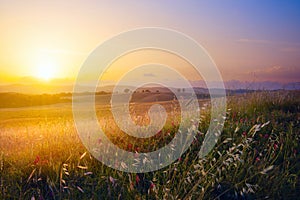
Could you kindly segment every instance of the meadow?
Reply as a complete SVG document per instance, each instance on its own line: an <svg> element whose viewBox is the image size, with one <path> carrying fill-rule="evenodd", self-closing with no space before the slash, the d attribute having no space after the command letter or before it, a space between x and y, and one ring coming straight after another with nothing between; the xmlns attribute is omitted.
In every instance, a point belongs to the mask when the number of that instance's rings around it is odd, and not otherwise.
<svg viewBox="0 0 300 200"><path fill-rule="evenodd" d="M178 160L167 167L157 171L141 174L126 173L109 168L91 156L82 144L77 134L72 115L72 106L70 102L63 102L56 104L17 108L0 108L0 199L297 199L300 194L300 144L300 91L265 91L229 96L228 101L225 126L216 146L204 159L197 156L210 121L210 105L208 100L199 101L202 110L198 131L191 146ZM109 138L122 148L134 152L149 152L162 146L172 139L178 128L178 104L174 101L166 101L161 104L166 107L169 117L165 126L156 136L146 142L124 135L117 129L107 105L96 105L99 121ZM151 103L142 103L135 107L133 119L136 123L147 124L148 117L145 112Z"/></svg>

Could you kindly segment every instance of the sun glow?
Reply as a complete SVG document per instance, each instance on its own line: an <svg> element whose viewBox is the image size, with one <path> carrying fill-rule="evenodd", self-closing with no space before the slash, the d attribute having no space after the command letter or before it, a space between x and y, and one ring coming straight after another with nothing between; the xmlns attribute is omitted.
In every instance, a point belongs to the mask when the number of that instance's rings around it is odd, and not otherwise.
<svg viewBox="0 0 300 200"><path fill-rule="evenodd" d="M51 79L55 78L57 69L58 67L54 59L52 57L52 59L48 57L44 56L42 56L38 61L37 65L37 69L35 73L35 76L40 79L47 81L49 81Z"/></svg>

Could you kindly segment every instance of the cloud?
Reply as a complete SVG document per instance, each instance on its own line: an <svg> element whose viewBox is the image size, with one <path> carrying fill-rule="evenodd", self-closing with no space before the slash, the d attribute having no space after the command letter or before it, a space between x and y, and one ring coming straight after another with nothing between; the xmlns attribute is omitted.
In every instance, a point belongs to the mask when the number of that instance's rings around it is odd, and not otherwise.
<svg viewBox="0 0 300 200"><path fill-rule="evenodd" d="M257 69L251 72L257 73L268 74L280 73L292 70L292 68L279 66L280 65L274 65L276 66L264 67L266 68Z"/></svg>
<svg viewBox="0 0 300 200"><path fill-rule="evenodd" d="M260 81L277 81L281 82L300 81L299 75L300 73L300 67L289 67L276 65L274 66L273 66L262 68L247 72L246 75L253 75Z"/></svg>
<svg viewBox="0 0 300 200"><path fill-rule="evenodd" d="M257 39L242 38L235 41L242 43L257 44L267 44L272 45L270 44L282 45L286 45L293 46L293 47L287 47L290 48L294 48L295 45L296 46L300 46L300 43L296 43L281 41L279 41L265 40Z"/></svg>
<svg viewBox="0 0 300 200"><path fill-rule="evenodd" d="M243 38L238 40L237 41L237 42L246 43L263 44L273 44L273 42L272 41L264 40L250 39Z"/></svg>

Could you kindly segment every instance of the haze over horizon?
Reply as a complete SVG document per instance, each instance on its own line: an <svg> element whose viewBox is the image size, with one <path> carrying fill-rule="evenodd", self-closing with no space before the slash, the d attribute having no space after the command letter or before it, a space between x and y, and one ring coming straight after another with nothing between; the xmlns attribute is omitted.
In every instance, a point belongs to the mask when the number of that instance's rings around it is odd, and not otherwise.
<svg viewBox="0 0 300 200"><path fill-rule="evenodd" d="M45 2L25 1L27 2L5 1L0 0L0 24L1 30L0 45L0 84L29 83L34 82L41 83L71 84L75 79L80 67L91 51L108 38L128 30L143 27L159 27L171 29L181 32L193 38L206 49L218 67L225 82L238 81L235 83L254 82L264 82L278 84L300 83L300 23L299 2L267 1L245 1L241 2L233 1L165 1L161 2L157 0L145 2L137 1L113 1L105 2L89 1L91 2L78 1L70 3L57 1ZM195 82L200 80L184 61L169 55L148 51L129 55L114 64L102 79L108 83L113 83L121 76L119 72L128 70L131 65L135 66L153 60L168 64L185 72L188 79Z"/></svg>

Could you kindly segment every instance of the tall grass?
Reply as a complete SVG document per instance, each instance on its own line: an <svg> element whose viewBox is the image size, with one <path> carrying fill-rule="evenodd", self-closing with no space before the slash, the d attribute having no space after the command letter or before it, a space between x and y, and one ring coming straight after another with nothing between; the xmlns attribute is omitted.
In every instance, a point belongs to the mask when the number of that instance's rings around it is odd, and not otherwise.
<svg viewBox="0 0 300 200"><path fill-rule="evenodd" d="M52 109L35 113L24 110L15 112L6 111L1 113L0 134L0 199L297 199L299 192L299 175L300 171L299 154L299 125L300 115L299 92L281 92L260 92L237 96L229 97L227 117L223 131L217 145L206 157L201 159L197 156L210 121L209 104L202 112L199 129L193 143L185 153L174 163L158 171L142 174L134 174L117 171L105 166L90 155L82 145L76 133L70 113L69 107L62 112ZM166 126L157 137L147 141L147 145L141 145L139 140L124 136L120 137L121 133L115 127L109 116L107 121L100 120L106 131L111 131L110 138L121 147L127 150L141 152L152 150L171 140L178 127L178 121L176 117L169 119ZM143 115L138 112L142 119L135 118L143 123ZM18 116L24 116L19 120L12 120ZM174 106L173 111L173 117L177 111Z"/></svg>

